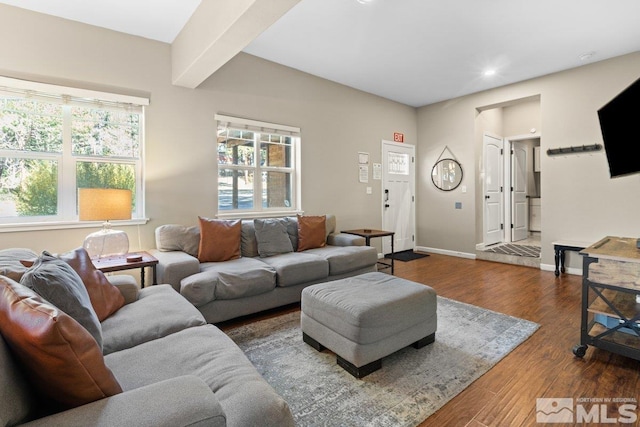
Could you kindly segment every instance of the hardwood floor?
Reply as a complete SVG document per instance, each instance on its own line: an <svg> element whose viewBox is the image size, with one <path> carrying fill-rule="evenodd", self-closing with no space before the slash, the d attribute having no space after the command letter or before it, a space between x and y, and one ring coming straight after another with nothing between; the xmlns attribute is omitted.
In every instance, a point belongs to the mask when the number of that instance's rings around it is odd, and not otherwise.
<svg viewBox="0 0 640 427"><path fill-rule="evenodd" d="M536 398L629 398L640 399L640 362L591 347L583 359L574 357L571 348L579 342L580 323L581 276L563 275L557 279L553 273L534 268L432 254L428 257L408 262L395 262L395 272L397 276L431 286L442 296L536 322L542 325L531 337L508 355L494 367L425 421L419 426L536 426ZM617 408L613 402L606 405L609 416L617 417ZM239 321L220 325L223 329L237 326ZM245 323L256 318L240 320ZM289 307L285 311L298 309Z"/></svg>

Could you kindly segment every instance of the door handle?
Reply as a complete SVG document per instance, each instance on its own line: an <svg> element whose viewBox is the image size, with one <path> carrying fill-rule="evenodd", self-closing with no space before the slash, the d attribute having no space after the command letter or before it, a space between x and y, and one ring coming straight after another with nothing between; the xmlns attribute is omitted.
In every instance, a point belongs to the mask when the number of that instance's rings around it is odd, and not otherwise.
<svg viewBox="0 0 640 427"><path fill-rule="evenodd" d="M490 199L490 196L489 195L485 195L485 199Z"/></svg>
<svg viewBox="0 0 640 427"><path fill-rule="evenodd" d="M391 206L389 204L385 204L384 206L385 208L389 208Z"/></svg>
<svg viewBox="0 0 640 427"><path fill-rule="evenodd" d="M385 200L383 201L388 202L389 200L389 190L387 189L384 190L385 196ZM388 205L384 206L387 207L388 207Z"/></svg>

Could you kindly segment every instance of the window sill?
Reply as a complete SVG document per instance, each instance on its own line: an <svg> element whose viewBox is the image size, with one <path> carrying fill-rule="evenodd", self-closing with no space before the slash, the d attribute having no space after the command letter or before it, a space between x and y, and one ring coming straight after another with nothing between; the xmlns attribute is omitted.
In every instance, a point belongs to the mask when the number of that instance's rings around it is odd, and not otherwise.
<svg viewBox="0 0 640 427"><path fill-rule="evenodd" d="M102 227L103 221L73 221L65 222L61 221L59 222L41 222L12 224L0 224L0 233L9 232L42 231L51 230L72 229L91 228ZM119 221L112 221L111 223L113 227L134 225L145 225L150 220L147 218L143 218L141 219L135 219Z"/></svg>

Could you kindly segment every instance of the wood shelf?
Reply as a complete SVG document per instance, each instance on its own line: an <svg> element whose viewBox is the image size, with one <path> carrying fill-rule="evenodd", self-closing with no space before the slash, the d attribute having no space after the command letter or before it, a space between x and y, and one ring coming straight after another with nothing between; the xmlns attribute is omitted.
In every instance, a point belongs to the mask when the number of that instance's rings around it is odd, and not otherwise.
<svg viewBox="0 0 640 427"><path fill-rule="evenodd" d="M602 291L602 293L622 315L628 319L631 319L636 316L640 315L640 304L636 303L635 294L606 289ZM594 313L601 314L619 319L620 317L603 299L598 296L590 305L588 309L589 312Z"/></svg>
<svg viewBox="0 0 640 427"><path fill-rule="evenodd" d="M615 331L603 337L599 338L599 340L606 341L617 344L627 347L632 348L640 348L640 337L633 334ZM605 332L609 329L599 323L595 322L588 332L591 337L595 337Z"/></svg>

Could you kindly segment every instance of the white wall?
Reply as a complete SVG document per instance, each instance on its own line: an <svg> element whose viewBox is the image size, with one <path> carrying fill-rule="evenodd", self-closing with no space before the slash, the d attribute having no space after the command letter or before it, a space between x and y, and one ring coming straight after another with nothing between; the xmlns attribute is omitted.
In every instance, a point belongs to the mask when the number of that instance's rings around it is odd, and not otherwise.
<svg viewBox="0 0 640 427"><path fill-rule="evenodd" d="M474 113L476 109L508 104L512 100L540 96L540 121L542 158L541 189L544 198L542 209L542 264L554 264L552 242L559 239L585 240L594 242L607 235L640 236L640 222L637 214L640 210L640 174L610 179L604 152L585 154L548 157L545 153L547 149L575 145L603 143L596 111L640 76L640 52L499 88L423 107L418 110L418 137L421 166L418 181L418 245L465 253L474 253L476 228L483 212L473 201L477 195L458 191L443 196L427 179L428 166L433 164L438 151L445 143L453 146L456 154L464 160L465 179L479 180L480 155L474 149L478 144ZM472 202L463 204L463 211L454 211L452 201L459 198ZM573 257L570 265L576 265L579 257ZM473 192L477 192L477 186L469 185ZM525 133L518 130L509 130L514 133Z"/></svg>
<svg viewBox="0 0 640 427"><path fill-rule="evenodd" d="M358 183L357 152L370 152L370 162L381 162L381 139L391 139L394 132L404 132L407 143L416 142L416 109L365 93L245 54L238 55L196 89L179 88L171 84L171 45L36 13L0 4L0 75L130 94L151 96L146 116L146 204L149 223L143 226L122 228L129 234L132 250L154 248L154 228L165 223L197 224L197 215L214 216L217 209L217 158L214 114L219 113L301 127L302 133L302 206L307 214L336 213L339 228L381 227L381 206L380 181L372 181L373 195L366 195L366 184ZM65 251L79 246L91 229L0 233L0 247L28 247L36 250Z"/></svg>
<svg viewBox="0 0 640 427"><path fill-rule="evenodd" d="M339 228L381 227L380 181L370 181L374 195L367 195L357 176L357 151L370 152L370 162L380 162L380 140L392 138L393 132L404 132L407 143L417 143L417 245L473 254L477 242L476 229L482 213L476 206L480 166L477 121L480 109L495 106L508 107L511 101L539 96L542 149L602 142L596 111L640 75L640 52L516 84L415 109L241 53L195 90L171 86L171 61L169 45L24 10L0 4L0 74L8 76L151 97L146 126L147 215L151 218L146 226L126 228L134 249L154 247L153 229L166 222L196 224L198 215L216 215L216 158L214 114L221 113L301 127L303 138L302 208L309 214L336 213ZM610 180L604 152L592 154L542 157L543 229L543 263L553 264L552 241L558 239L597 240L606 235L639 236L640 174ZM38 250L64 251L80 245L89 228L76 230L0 233L0 247L22 246ZM451 192L441 192L431 184L430 170L446 145L465 169L461 187ZM516 128L528 129L529 123L514 124ZM464 208L453 209L458 200ZM502 111L501 122L510 114Z"/></svg>

